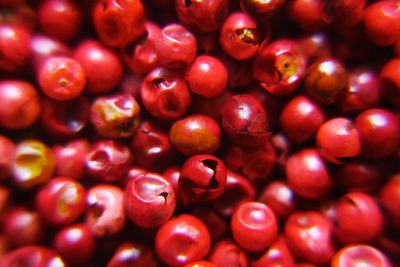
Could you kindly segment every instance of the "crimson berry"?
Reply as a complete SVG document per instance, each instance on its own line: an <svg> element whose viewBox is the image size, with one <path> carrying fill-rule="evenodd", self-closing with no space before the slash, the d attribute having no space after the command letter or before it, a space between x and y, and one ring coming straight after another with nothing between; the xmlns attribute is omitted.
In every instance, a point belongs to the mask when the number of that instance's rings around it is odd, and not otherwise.
<svg viewBox="0 0 400 267"><path fill-rule="evenodd" d="M147 247L138 243L134 243L128 242L120 245L110 260L107 264L107 267L120 267L124 266L128 264L135 266L158 267L154 259L153 252Z"/></svg>
<svg viewBox="0 0 400 267"><path fill-rule="evenodd" d="M336 253L332 259L331 264L332 267L336 267L355 266L362 264L366 264L372 266L388 267L392 267L392 265L383 252L371 246L367 245L359 244L349 245L344 247L338 251Z"/></svg>
<svg viewBox="0 0 400 267"><path fill-rule="evenodd" d="M116 53L108 47L97 41L89 39L80 43L75 49L74 54L74 59L78 61L82 67L85 74L86 74L87 84L85 91L94 94L99 94L108 92L114 88L117 85L121 78L123 73L123 67ZM101 0L97 3L100 4Z"/></svg>
<svg viewBox="0 0 400 267"><path fill-rule="evenodd" d="M226 235L228 231L228 226L227 222L216 213L211 207L207 206L198 206L198 208L194 209L192 213L192 215L196 217L202 221L207 227L210 233L211 241L214 242L218 241Z"/></svg>
<svg viewBox="0 0 400 267"><path fill-rule="evenodd" d="M252 261L250 266L253 267L276 266L294 266L294 262L294 259L291 252L288 247L287 242L283 236L280 236L270 247L266 249L260 257ZM301 265L295 265L297 267Z"/></svg>
<svg viewBox="0 0 400 267"><path fill-rule="evenodd" d="M81 94L86 84L86 76L84 70L78 61L67 57L51 57L43 63L43 65L39 68L38 77L38 81L41 89L48 97L58 100L69 100L75 98Z"/></svg>
<svg viewBox="0 0 400 267"><path fill-rule="evenodd" d="M400 59L395 58L389 61L384 65L380 74L381 79L382 78L387 100L391 102L395 107L400 107L400 81L399 77L400 77L399 71L400 67ZM399 44L400 42L400 37L399 39Z"/></svg>
<svg viewBox="0 0 400 267"><path fill-rule="evenodd" d="M234 211L242 202L246 202L254 200L255 196L255 189L248 179L239 174L233 172L227 169L227 178L225 188L223 193L216 199L212 201L212 205L215 210L224 217L231 217Z"/></svg>
<svg viewBox="0 0 400 267"><path fill-rule="evenodd" d="M248 257L245 251L244 251L233 242L229 240L222 240L215 244L212 249L210 253L209 259L217 266L241 266L245 267L249 265L248 261Z"/></svg>
<svg viewBox="0 0 400 267"><path fill-rule="evenodd" d="M3 135L0 135L0 180L7 178L11 175L12 165L15 153L16 147L16 146L12 140L7 137Z"/></svg>
<svg viewBox="0 0 400 267"><path fill-rule="evenodd" d="M366 4L367 0L342 0L338 1L334 1L330 3L329 1L325 1L325 8L330 15L333 22L341 27L345 26L346 27L353 26L361 22L363 18Z"/></svg>
<svg viewBox="0 0 400 267"><path fill-rule="evenodd" d="M42 246L33 245L31 246L24 246L17 249L11 251L5 255L2 259L2 265L7 267L10 266L16 266L20 265L25 266L66 266L66 265L60 256L53 250Z"/></svg>
<svg viewBox="0 0 400 267"><path fill-rule="evenodd" d="M182 74L159 67L149 73L145 78L142 83L140 91L143 104L150 113L157 118L167 120L177 119L185 114L191 103L191 98L189 89Z"/></svg>
<svg viewBox="0 0 400 267"><path fill-rule="evenodd" d="M400 174L395 174L390 180L386 182L380 190L379 195L380 202L387 213L389 215L390 221L397 229L400 229L400 208L397 204L400 198Z"/></svg>
<svg viewBox="0 0 400 267"><path fill-rule="evenodd" d="M105 137L112 138L120 138L132 136L139 126L141 113L139 104L137 102L130 94L122 93L123 94L118 94L96 98L91 107L90 120L100 134Z"/></svg>
<svg viewBox="0 0 400 267"><path fill-rule="evenodd" d="M107 45L117 47L123 47L134 41L139 39L145 31L145 12L141 1L139 0L120 1L116 0L101 0L96 3L93 8L93 16L95 29L100 39Z"/></svg>
<svg viewBox="0 0 400 267"><path fill-rule="evenodd" d="M252 76L263 88L272 94L277 95L288 95L296 90L304 75L306 67L305 57L301 54L300 47L293 41L289 39L279 39L267 44L265 40L259 50L253 63L253 71Z"/></svg>
<svg viewBox="0 0 400 267"><path fill-rule="evenodd" d="M72 178L64 177L56 177L43 187L40 190L37 194L36 201L36 208L43 219L48 222L55 225L67 225L74 222L82 215L85 210L86 206L85 200L86 196L86 190L81 184Z"/></svg>
<svg viewBox="0 0 400 267"><path fill-rule="evenodd" d="M93 144L86 156L86 172L89 177L102 181L107 182L117 181L125 177L131 165L133 158L128 148L128 147L113 140L102 140L104 141L99 141Z"/></svg>
<svg viewBox="0 0 400 267"><path fill-rule="evenodd" d="M183 0L175 0L176 12L182 24L195 32L214 32L218 30L221 26L228 14L229 6L229 0L207 0L203 1Z"/></svg>
<svg viewBox="0 0 400 267"><path fill-rule="evenodd" d="M313 31L325 30L330 23L330 19L328 15L324 9L324 0L295 0L293 1L289 1L287 8L288 17L295 22L296 25L306 30Z"/></svg>
<svg viewBox="0 0 400 267"><path fill-rule="evenodd" d="M145 28L146 30L144 36L140 37L142 38L127 45L122 51L122 57L125 63L130 70L135 73L146 73L150 71L157 65L158 61L157 55L155 49L155 45L157 38L160 33L161 29L157 24L147 21L145 24Z"/></svg>
<svg viewBox="0 0 400 267"><path fill-rule="evenodd" d="M310 33L303 36L296 40L298 46L302 54L305 58L308 63L323 59L323 58L330 57L332 53L331 45L328 38L328 35L320 32L318 33Z"/></svg>
<svg viewBox="0 0 400 267"><path fill-rule="evenodd" d="M384 0L373 3L367 6L364 16L364 24L365 32L368 37L370 41L380 46L388 46L394 44L400 37L399 33L400 29L400 10L396 1L388 0Z"/></svg>
<svg viewBox="0 0 400 267"><path fill-rule="evenodd" d="M224 160L228 168L245 176L251 181L255 183L265 182L270 176L274 168L276 161L276 153L274 148L271 142L266 142L261 146L257 148L247 149L249 148L242 148L234 146L231 146L227 149Z"/></svg>
<svg viewBox="0 0 400 267"><path fill-rule="evenodd" d="M315 199L316 198L320 198L326 195L332 187L332 181L326 165L316 149L304 149L291 155L287 160L286 169L287 180L289 185L295 193L305 198Z"/></svg>
<svg viewBox="0 0 400 267"><path fill-rule="evenodd" d="M222 194L225 188L227 178L227 174L225 164L219 159L211 155L203 154L189 157L180 169L179 186L179 190L184 202L187 204L191 202L203 202L215 199Z"/></svg>
<svg viewBox="0 0 400 267"><path fill-rule="evenodd" d="M169 220L158 229L155 239L155 250L162 261L173 266L182 266L195 261L200 260L206 256L210 248L210 235L208 230L204 223L192 215L186 214L182 214Z"/></svg>
<svg viewBox="0 0 400 267"><path fill-rule="evenodd" d="M42 221L38 213L34 211L30 211L23 207L15 207L10 210L2 216L2 232L9 246L13 247L17 247L35 244L40 242L43 238L44 230L44 226Z"/></svg>
<svg viewBox="0 0 400 267"><path fill-rule="evenodd" d="M71 177L72 178L78 180L82 179L85 173L85 161L86 155L89 151L89 142L85 139L77 139L63 145L57 145L53 147L53 151L56 159L56 175L59 176Z"/></svg>
<svg viewBox="0 0 400 267"><path fill-rule="evenodd" d="M243 60L248 59L252 57L256 54L258 48L261 41L260 39L261 37L257 27L256 21L250 16L245 13L237 12L233 13L225 20L220 32L220 44L225 53L237 60Z"/></svg>
<svg viewBox="0 0 400 267"><path fill-rule="evenodd" d="M333 226L331 222L320 213L313 211L305 211L301 212L297 212L291 215L286 222L284 228L284 235L290 250L297 259L308 261L319 266L329 264L329 263L335 252L335 247L333 241Z"/></svg>
<svg viewBox="0 0 400 267"><path fill-rule="evenodd" d="M221 123L224 130L232 141L238 146L247 147L257 147L265 143L270 137L268 118L266 111L259 100L250 94L238 94L240 95L235 95L222 104L220 110L222 122Z"/></svg>
<svg viewBox="0 0 400 267"><path fill-rule="evenodd" d="M383 229L383 215L381 212L377 202L370 196L364 193L352 192L354 193L349 193L339 199L335 206L335 213L334 217L335 227L335 236L342 244L361 243L372 241L379 237Z"/></svg>
<svg viewBox="0 0 400 267"><path fill-rule="evenodd" d="M264 204L255 202L244 202L237 207L232 216L231 223L231 228L232 234L235 240L242 248L251 252L262 252L277 239L278 231L278 224L275 216L272 210Z"/></svg>
<svg viewBox="0 0 400 267"><path fill-rule="evenodd" d="M17 145L13 162L12 170L13 176L13 182L20 188L28 190L46 182L53 177L56 162L54 154L49 147L40 141L36 140L25 140Z"/></svg>
<svg viewBox="0 0 400 267"><path fill-rule="evenodd" d="M350 72L349 77L349 87L347 88L344 96L340 103L340 109L345 112L354 112L363 111L369 108L376 106L380 101L382 97L382 91L381 87L382 85L377 75L371 70L355 70Z"/></svg>
<svg viewBox="0 0 400 267"><path fill-rule="evenodd" d="M118 187L111 185L103 184L99 184L89 188L86 199L87 208L86 217L86 223L94 235L101 237L115 234L121 231L125 223L125 212L123 206L123 191Z"/></svg>
<svg viewBox="0 0 400 267"><path fill-rule="evenodd" d="M228 79L228 72L226 68L222 62L217 58L212 56L206 55L203 55L196 57L192 64L186 69L185 78L188 83L189 88L192 92L208 98L213 98L217 96L222 94L226 88Z"/></svg>
<svg viewBox="0 0 400 267"><path fill-rule="evenodd" d="M381 166L379 162L375 163L366 161L361 161L359 160L346 163L340 166L336 171L335 180L338 186L348 192L362 192L371 194L377 191L377 190L381 184L382 175L386 172L384 171L385 165Z"/></svg>
<svg viewBox="0 0 400 267"><path fill-rule="evenodd" d="M38 18L41 30L43 32L47 35L54 37L63 41L68 41L76 37L79 33L82 23L82 12L79 6L74 1L70 0L44 0L40 5L38 9Z"/></svg>
<svg viewBox="0 0 400 267"><path fill-rule="evenodd" d="M194 114L196 115L190 115L182 119L175 122L172 126L169 133L170 141L174 148L181 153L188 156L193 155L207 153L213 153L220 145L221 131L217 122L207 116Z"/></svg>
<svg viewBox="0 0 400 267"><path fill-rule="evenodd" d="M252 15L257 16L268 16L272 15L280 9L281 7L285 2L285 0L260 1L256 0L240 0L240 6L242 10Z"/></svg>
<svg viewBox="0 0 400 267"><path fill-rule="evenodd" d="M400 143L400 126L399 119L390 111L382 109L369 109L359 114L355 120L355 126L360 135L362 147L362 154L367 157L374 158L380 158L389 156L394 154L398 148Z"/></svg>
<svg viewBox="0 0 400 267"><path fill-rule="evenodd" d="M282 181L273 181L266 186L263 190L260 197L260 201L269 207L273 211L276 216L278 220L284 220L296 210L297 205L296 200L297 200L293 191L286 182Z"/></svg>
<svg viewBox="0 0 400 267"><path fill-rule="evenodd" d="M360 137L358 131L354 128L353 124L349 119L343 118L335 118L330 120L323 123L319 129L316 136L317 147L322 157L330 162L335 163L340 163L342 159L345 159L355 157L360 153L361 147Z"/></svg>
<svg viewBox="0 0 400 267"><path fill-rule="evenodd" d="M135 158L136 158L139 165L152 170L159 170L168 167L174 158L174 152L170 143L168 133L156 126L156 124L149 121L144 121L136 132L132 139L131 145L131 149Z"/></svg>
<svg viewBox="0 0 400 267"><path fill-rule="evenodd" d="M183 68L190 64L196 56L197 48L197 44L195 36L186 28L179 24L170 24L162 28L160 33L159 33L154 45L158 60L164 67L171 68Z"/></svg>
<svg viewBox="0 0 400 267"><path fill-rule="evenodd" d="M318 61L313 64L308 68L304 83L304 89L306 93L311 99L320 104L326 105L333 104L337 103L343 96L345 92L349 82L347 73L345 69L342 64L338 61L330 58L326 58Z"/></svg>
<svg viewBox="0 0 400 267"><path fill-rule="evenodd" d="M95 246L95 239L88 226L84 224L74 224L61 229L55 236L54 241L54 247L65 261L72 265L77 264L82 264L88 262L94 254Z"/></svg>
<svg viewBox="0 0 400 267"><path fill-rule="evenodd" d="M30 37L29 33L23 28L17 26L9 25L3 24L5 25L0 25L0 52L1 56L0 61L0 71L8 72L11 73L19 71L27 62L29 58L30 51L29 47Z"/></svg>
<svg viewBox="0 0 400 267"><path fill-rule="evenodd" d="M41 66L46 60L52 57L61 56L69 57L73 54L70 48L59 40L42 35L37 34L32 36L30 42L30 48L32 56L33 65L37 67Z"/></svg>
<svg viewBox="0 0 400 267"><path fill-rule="evenodd" d="M283 130L290 140L300 143L311 139L316 134L318 130L325 120L325 115L323 110L315 103L305 96L299 95L290 100L284 107L281 113L280 118L280 123Z"/></svg>
<svg viewBox="0 0 400 267"><path fill-rule="evenodd" d="M176 202L174 190L171 184L163 177L155 173L145 173L130 180L130 181L125 188L124 199L124 205L127 216L137 225L143 228L154 228L164 223L169 220L173 213L175 208Z"/></svg>
<svg viewBox="0 0 400 267"><path fill-rule="evenodd" d="M74 99L66 101L59 101L44 97L42 98L41 105L42 110L40 120L43 130L53 138L58 140L71 138L76 136L83 132L89 120L90 105L88 100L84 94Z"/></svg>
<svg viewBox="0 0 400 267"><path fill-rule="evenodd" d="M184 267L216 267L218 266L212 263L213 262L205 261L195 261L197 262L192 262L188 264L184 265Z"/></svg>
<svg viewBox="0 0 400 267"><path fill-rule="evenodd" d="M24 129L34 124L39 117L41 108L38 94L36 89L30 83L20 80L5 80L0 82L0 126L9 129Z"/></svg>

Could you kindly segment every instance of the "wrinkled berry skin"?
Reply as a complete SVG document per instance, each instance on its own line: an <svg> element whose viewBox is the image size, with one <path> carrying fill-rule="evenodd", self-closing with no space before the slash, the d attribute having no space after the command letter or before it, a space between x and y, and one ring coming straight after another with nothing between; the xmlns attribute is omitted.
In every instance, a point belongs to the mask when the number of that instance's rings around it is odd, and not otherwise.
<svg viewBox="0 0 400 267"><path fill-rule="evenodd" d="M86 157L86 174L91 178L101 181L108 182L117 181L125 177L131 165L133 158L127 146L125 146L113 140L102 140L104 141L99 141L93 144L88 153Z"/></svg>
<svg viewBox="0 0 400 267"><path fill-rule="evenodd" d="M87 193L86 202L87 207L86 214L86 223L94 235L100 237L116 234L121 231L125 223L125 211L123 207L123 192L120 188L113 185L103 184L98 184L89 189Z"/></svg>
<svg viewBox="0 0 400 267"><path fill-rule="evenodd" d="M327 168L326 164L316 149L305 149L293 154L288 158L286 166L286 174L289 185L295 193L305 198L313 199L317 199L322 197L328 193L332 186L332 181Z"/></svg>
<svg viewBox="0 0 400 267"><path fill-rule="evenodd" d="M295 91L301 82L306 70L306 63L305 58L302 54L300 48L295 41L288 39L279 39L267 44L265 40L257 54L252 66L253 70L252 76L264 89L274 95L288 95Z"/></svg>
<svg viewBox="0 0 400 267"><path fill-rule="evenodd" d="M73 179L68 177L56 177L43 187L40 190L37 194L36 203L37 209L44 220L54 225L67 225L74 222L82 215L85 210L86 206L85 200L86 196L86 190L80 183Z"/></svg>
<svg viewBox="0 0 400 267"><path fill-rule="evenodd" d="M171 184L163 177L155 173L145 173L147 174L140 175L132 179L126 186L124 196L124 205L127 216L137 225L143 228L154 228L168 221L174 212L176 201L174 190Z"/></svg>
<svg viewBox="0 0 400 267"><path fill-rule="evenodd" d="M131 145L131 149L136 161L139 165L151 170L160 170L164 169L169 166L174 159L175 154L170 143L168 133L156 126L156 124L149 121L144 121L134 135L132 139Z"/></svg>
<svg viewBox="0 0 400 267"><path fill-rule="evenodd" d="M196 202L202 202L214 199L222 194L226 185L227 175L225 164L219 159L211 155L203 154L190 157L183 165L180 171L179 184L180 192L185 203Z"/></svg>
<svg viewBox="0 0 400 267"><path fill-rule="evenodd" d="M210 32L214 32L218 30L221 26L228 14L229 2L228 0L204 0L200 1L186 0L175 0L176 12L178 16L181 23L193 31L203 33Z"/></svg>
<svg viewBox="0 0 400 267"><path fill-rule="evenodd" d="M130 95L125 93L108 96L100 97L95 100L91 107L90 120L100 134L105 137L112 138L119 138L128 137L134 134L134 132L138 129L140 121L140 107L136 100Z"/></svg>
<svg viewBox="0 0 400 267"><path fill-rule="evenodd" d="M127 66L132 72L137 73L144 74L152 70L158 63L157 59L157 55L155 51L155 43L160 32L160 28L157 24L147 21L145 25L146 32L142 38L127 45L122 51L122 57L124 61Z"/></svg>
<svg viewBox="0 0 400 267"><path fill-rule="evenodd" d="M159 63L165 67L170 68L184 68L190 64L196 56L197 48L197 42L195 36L186 28L179 24L170 24L162 28L156 40L154 45L157 56Z"/></svg>
<svg viewBox="0 0 400 267"><path fill-rule="evenodd" d="M264 145L257 148L248 149L235 146L229 146L226 152L224 160L228 168L243 175L248 178L251 182L256 183L261 183L266 181L270 176L272 172L276 162L276 153L274 148L271 142L266 142Z"/></svg>
<svg viewBox="0 0 400 267"><path fill-rule="evenodd" d="M123 47L140 38L145 31L145 13L141 0L135 0L119 1L117 0L100 0L94 6L93 11L94 25L99 38L107 45L115 47Z"/></svg>
<svg viewBox="0 0 400 267"><path fill-rule="evenodd" d="M232 141L235 144L242 147L257 147L266 142L270 138L269 125L266 111L259 100L250 94L241 94L239 95L234 95L221 106L220 110L223 129Z"/></svg>
<svg viewBox="0 0 400 267"><path fill-rule="evenodd" d="M210 261L219 266L227 265L230 266L248 266L249 262L248 257L246 252L244 251L233 242L229 240L222 240L215 244L212 249L209 257Z"/></svg>
<svg viewBox="0 0 400 267"><path fill-rule="evenodd" d="M331 264L332 267L336 267L355 266L359 264L366 264L372 266L388 267L392 267L392 265L388 259L383 252L374 247L368 245L360 244L353 245L349 245L344 247L337 251L332 259Z"/></svg>
<svg viewBox="0 0 400 267"><path fill-rule="evenodd" d="M343 96L349 83L347 73L342 64L338 61L330 58L326 58L316 62L309 67L304 81L304 89L307 95L314 101L319 104L328 105L334 104L338 102Z"/></svg>
<svg viewBox="0 0 400 267"><path fill-rule="evenodd" d="M383 230L383 215L375 199L368 195L363 193L353 192L354 193L349 193L339 199L335 206L335 213L334 217L335 223L335 236L339 242L343 244L362 243L370 242L376 240Z"/></svg>
<svg viewBox="0 0 400 267"><path fill-rule="evenodd" d="M159 67L149 73L142 82L141 88L140 90L142 102L148 112L158 119L169 120L177 119L185 114L191 103L191 98L189 89L182 74Z"/></svg>
<svg viewBox="0 0 400 267"><path fill-rule="evenodd" d="M284 235L290 249L296 258L318 265L325 265L329 263L335 252L335 246L334 246L332 233L333 229L332 223L320 213L312 211L307 211L305 212L297 212L290 216L286 222L284 228Z"/></svg>
<svg viewBox="0 0 400 267"><path fill-rule="evenodd" d="M204 223L192 215L186 214L182 214L169 220L158 229L155 239L155 250L162 261L173 266L183 266L188 263L200 260L206 256L210 248L211 238L208 230Z"/></svg>
<svg viewBox="0 0 400 267"><path fill-rule="evenodd" d="M240 12L237 12L232 14L225 20L220 32L220 44L225 53L226 53L231 57L237 60L243 60L251 58L256 54L258 48L261 41L260 38L260 34L258 31L256 23L252 17L244 13Z"/></svg>
<svg viewBox="0 0 400 267"><path fill-rule="evenodd" d="M340 163L342 158L345 159L356 157L360 153L361 149L361 143L359 134L357 130L349 119L339 117L327 121L322 124L317 133L316 137L317 147L322 157L330 162L335 163Z"/></svg>
<svg viewBox="0 0 400 267"><path fill-rule="evenodd" d="M212 153L216 151L220 145L221 131L217 122L210 117L198 114L191 115L175 122L172 126L169 134L171 143L174 148L181 153L188 156L199 154Z"/></svg>

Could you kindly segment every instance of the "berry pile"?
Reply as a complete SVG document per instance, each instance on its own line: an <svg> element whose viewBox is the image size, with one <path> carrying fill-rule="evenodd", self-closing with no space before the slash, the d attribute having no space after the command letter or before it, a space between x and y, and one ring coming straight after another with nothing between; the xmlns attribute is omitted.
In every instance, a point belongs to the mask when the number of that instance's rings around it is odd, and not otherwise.
<svg viewBox="0 0 400 267"><path fill-rule="evenodd" d="M400 263L400 0L268 0L0 0L0 267L154 267L158 266L209 267L396 267Z"/></svg>

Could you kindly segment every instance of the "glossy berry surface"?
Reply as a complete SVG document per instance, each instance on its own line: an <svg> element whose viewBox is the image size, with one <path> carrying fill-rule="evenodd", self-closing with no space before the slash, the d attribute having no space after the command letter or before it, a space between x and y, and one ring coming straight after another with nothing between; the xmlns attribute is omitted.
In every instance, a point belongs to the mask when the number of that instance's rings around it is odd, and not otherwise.
<svg viewBox="0 0 400 267"><path fill-rule="evenodd" d="M156 227L166 222L172 215L174 211L176 203L175 193L171 184L163 177L155 173L147 173L131 179L131 181L127 184L124 195L124 204L127 216L137 225L144 228L151 228Z"/></svg>
<svg viewBox="0 0 400 267"><path fill-rule="evenodd" d="M219 126L216 121L209 117L200 114L198 115L191 115L175 122L170 129L169 135L171 144L176 150L185 155L193 155L205 153L213 153L220 145L221 131Z"/></svg>
<svg viewBox="0 0 400 267"><path fill-rule="evenodd" d="M210 234L204 223L192 215L186 214L182 214L166 222L158 229L155 240L155 248L158 255L162 261L170 265L182 266L189 263L202 259L206 256L210 248Z"/></svg>
<svg viewBox="0 0 400 267"><path fill-rule="evenodd" d="M278 226L276 218L272 210L264 204L255 202L245 202L238 206L232 216L231 225L231 231L236 242L244 249L251 252L260 252L270 245L276 240L278 232Z"/></svg>

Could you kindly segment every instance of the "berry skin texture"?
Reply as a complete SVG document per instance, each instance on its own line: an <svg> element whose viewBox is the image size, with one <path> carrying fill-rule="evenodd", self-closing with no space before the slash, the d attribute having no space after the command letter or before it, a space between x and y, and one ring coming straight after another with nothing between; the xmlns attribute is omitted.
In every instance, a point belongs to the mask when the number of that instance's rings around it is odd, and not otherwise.
<svg viewBox="0 0 400 267"><path fill-rule="evenodd" d="M30 37L29 33L24 29L17 26L8 25L4 24L5 25L0 25L0 52L1 56L0 61L0 71L11 73L17 72L22 67L28 62L30 51L29 47Z"/></svg>
<svg viewBox="0 0 400 267"><path fill-rule="evenodd" d="M202 221L191 215L187 214L182 214L169 220L158 229L155 239L155 250L162 261L173 266L183 266L192 262L200 260L206 256L210 248L210 234L207 228Z"/></svg>
<svg viewBox="0 0 400 267"><path fill-rule="evenodd" d="M323 123L319 129L316 136L317 147L322 157L330 162L335 163L340 163L341 159L344 159L356 157L361 151L361 143L360 138L358 132L355 128L350 120L345 118L335 118L330 120Z"/></svg>
<svg viewBox="0 0 400 267"><path fill-rule="evenodd" d="M331 267L336 267L355 266L359 264L367 264L371 266L392 267L392 265L383 252L374 247L368 245L358 244L353 245L349 245L344 247L338 251L336 253L333 258L331 262Z"/></svg>
<svg viewBox="0 0 400 267"><path fill-rule="evenodd" d="M255 202L245 202L238 206L232 216L231 223L231 231L236 242L244 249L251 252L262 252L277 239L278 231L278 224L275 216L272 210L264 204Z"/></svg>
<svg viewBox="0 0 400 267"><path fill-rule="evenodd" d="M0 107L0 126L7 129L23 129L33 125L39 117L41 109L39 98L39 96L36 90L30 83L20 80L5 80L0 82Z"/></svg>
<svg viewBox="0 0 400 267"><path fill-rule="evenodd" d="M86 76L82 67L79 62L71 58L63 57L51 57L45 62L39 70L38 79L41 88L44 93L51 98L57 100L70 100L80 95L84 89L86 84Z"/></svg>

